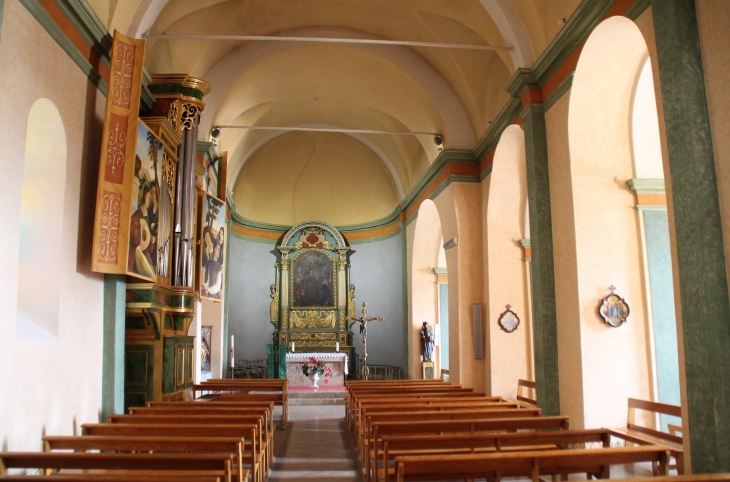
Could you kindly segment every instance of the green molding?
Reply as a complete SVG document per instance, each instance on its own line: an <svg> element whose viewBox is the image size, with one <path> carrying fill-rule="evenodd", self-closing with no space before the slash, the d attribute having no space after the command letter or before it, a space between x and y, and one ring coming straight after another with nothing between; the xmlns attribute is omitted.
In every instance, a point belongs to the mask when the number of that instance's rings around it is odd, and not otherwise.
<svg viewBox="0 0 730 482"><path fill-rule="evenodd" d="M448 274L447 269L445 268L440 268L436 267L438 268L433 268L433 272L438 276L447 276Z"/></svg>
<svg viewBox="0 0 730 482"><path fill-rule="evenodd" d="M2 32L2 26L4 11L4 6L5 2L4 0L0 0L0 38L1 40Z"/></svg>
<svg viewBox="0 0 730 482"><path fill-rule="evenodd" d="M55 0L56 3L86 42L99 57L104 66L110 67L111 36L85 0ZM37 0L18 0L22 4L81 70L103 95L107 95L108 87L107 82L103 80L98 72L76 47L59 27ZM142 85L140 111L145 112L150 110L156 101L147 85L150 79L150 75L143 71L143 81Z"/></svg>
<svg viewBox="0 0 730 482"><path fill-rule="evenodd" d="M531 241L532 240L524 238L526 239L520 239L519 242L520 246L524 249L531 249Z"/></svg>
<svg viewBox="0 0 730 482"><path fill-rule="evenodd" d="M425 190L443 171L450 163L454 162L479 164L472 151L448 149L441 152L439 155L409 191L399 205L402 210L406 210L411 207L415 200L420 197Z"/></svg>
<svg viewBox="0 0 730 482"><path fill-rule="evenodd" d="M644 178L632 178L626 182L626 183L634 194L661 195L665 195L666 193L664 179Z"/></svg>
<svg viewBox="0 0 730 482"><path fill-rule="evenodd" d="M520 98L511 97L493 121L485 133L476 145L473 151L475 160L480 161L499 141L503 131L516 120L522 107Z"/></svg>
<svg viewBox="0 0 730 482"><path fill-rule="evenodd" d="M179 94L190 97L196 98L202 100L204 95L201 91L192 87L188 87L177 84L154 84L149 86L150 91L154 94Z"/></svg>
<svg viewBox="0 0 730 482"><path fill-rule="evenodd" d="M537 85L542 87L563 64L567 59L581 44L589 34L602 19L614 4L616 0L584 0L578 6L566 23L532 67L532 73Z"/></svg>
<svg viewBox="0 0 730 482"><path fill-rule="evenodd" d="M547 99L544 99L543 107L545 112L546 112L566 94L572 87L575 72L571 72L559 85L550 95Z"/></svg>
<svg viewBox="0 0 730 482"><path fill-rule="evenodd" d="M521 98L529 86L530 87L538 87L532 69L521 67L516 69L512 76L505 87L506 91L516 98Z"/></svg>
<svg viewBox="0 0 730 482"><path fill-rule="evenodd" d="M368 238L353 240L347 240L350 246L369 243L386 240L394 237L400 235L400 227L397 229L390 233L378 236ZM346 237L347 233L342 234Z"/></svg>
<svg viewBox="0 0 730 482"><path fill-rule="evenodd" d="M110 68L110 54L112 46L112 37L92 9L85 0L55 0L55 2L64 13L94 52L98 55L106 67Z"/></svg>
<svg viewBox="0 0 730 482"><path fill-rule="evenodd" d="M651 0L638 0L630 7L629 7L625 13L625 16L630 19L635 21L651 4Z"/></svg>
<svg viewBox="0 0 730 482"><path fill-rule="evenodd" d="M78 50L38 2L37 0L18 0L31 14L47 32L77 65L92 83L106 96L108 88L107 84L89 62Z"/></svg>

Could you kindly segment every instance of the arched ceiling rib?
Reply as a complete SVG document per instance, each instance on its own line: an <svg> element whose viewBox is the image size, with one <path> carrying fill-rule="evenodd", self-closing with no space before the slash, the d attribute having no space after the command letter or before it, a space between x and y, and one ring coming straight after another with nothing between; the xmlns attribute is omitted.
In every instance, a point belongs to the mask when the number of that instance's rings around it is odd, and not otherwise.
<svg viewBox="0 0 730 482"><path fill-rule="evenodd" d="M207 141L213 124L272 126L328 125L354 129L443 132L445 148L471 149L503 107L509 95L503 89L516 67L530 67L559 29L555 20L569 16L581 0L306 0L88 0L105 23L139 38L144 33L168 35L248 35L378 39L513 47L512 51L484 51L398 46L195 40L158 39L147 42L146 67L151 74L182 73L207 80L212 86L201 121L200 136ZM401 198L420 178L439 153L431 138L394 136L281 135L270 132L225 129L219 140L221 149L229 151L229 172L265 175L267 162L260 157L286 152L288 142L314 143L320 156L332 154L331 169L338 172L357 158L383 164L382 172L371 179L388 179L388 198ZM293 144L288 148L301 157L287 161L286 156L271 161L305 167L306 148ZM243 168L253 158L259 167ZM340 152L335 145L353 152ZM320 169L324 159L316 158Z"/></svg>

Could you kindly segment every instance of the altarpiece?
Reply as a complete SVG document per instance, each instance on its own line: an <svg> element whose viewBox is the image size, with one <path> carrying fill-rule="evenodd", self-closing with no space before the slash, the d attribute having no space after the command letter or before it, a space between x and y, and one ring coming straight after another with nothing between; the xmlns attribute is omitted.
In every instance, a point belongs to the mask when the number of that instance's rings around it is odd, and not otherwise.
<svg viewBox="0 0 730 482"><path fill-rule="evenodd" d="M353 360L352 340L346 320L354 293L349 288L349 264L347 255L350 249L340 232L331 225L321 222L312 221L298 224L288 231L277 248L281 254L281 260L276 265L276 284L272 286L271 321L275 326L274 339L279 347L285 346L288 351L311 353L340 351L346 353L351 364Z"/></svg>

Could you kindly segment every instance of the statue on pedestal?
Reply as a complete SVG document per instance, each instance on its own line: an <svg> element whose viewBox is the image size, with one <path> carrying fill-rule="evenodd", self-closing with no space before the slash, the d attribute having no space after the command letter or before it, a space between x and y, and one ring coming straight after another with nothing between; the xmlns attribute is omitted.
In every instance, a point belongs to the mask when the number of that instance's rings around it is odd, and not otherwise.
<svg viewBox="0 0 730 482"><path fill-rule="evenodd" d="M427 322L424 321L422 327L420 331L421 343L421 352L424 362L432 362L432 357L435 339L433 333L429 327Z"/></svg>
<svg viewBox="0 0 730 482"><path fill-rule="evenodd" d="M276 290L275 284L271 284L270 289L271 292L270 296L272 299L270 306L270 322L278 322L279 318L279 294Z"/></svg>

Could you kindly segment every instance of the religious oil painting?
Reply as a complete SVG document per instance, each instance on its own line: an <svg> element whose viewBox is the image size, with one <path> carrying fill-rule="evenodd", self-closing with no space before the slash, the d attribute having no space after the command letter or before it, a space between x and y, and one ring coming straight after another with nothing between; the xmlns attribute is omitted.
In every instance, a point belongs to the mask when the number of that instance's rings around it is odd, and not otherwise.
<svg viewBox="0 0 730 482"><path fill-rule="evenodd" d="M223 286L225 259L226 231L226 224L225 207L223 201L206 193L203 195L200 225L201 225L200 237L201 241L200 263L200 296L217 301L223 301Z"/></svg>
<svg viewBox="0 0 730 482"><path fill-rule="evenodd" d="M200 339L201 345L201 372L211 372L211 342L212 326L201 326L201 335Z"/></svg>
<svg viewBox="0 0 730 482"><path fill-rule="evenodd" d="M324 307L331 308L335 306L334 285L334 262L330 257L323 253L315 251L308 251L298 256L292 263L292 308Z"/></svg>
<svg viewBox="0 0 730 482"><path fill-rule="evenodd" d="M163 151L162 142L153 134L141 120L138 124L134 169L131 188L130 207L131 216L129 236L129 247L127 265L127 274L152 281L156 281L158 260L158 244L160 209L161 177L162 173Z"/></svg>

